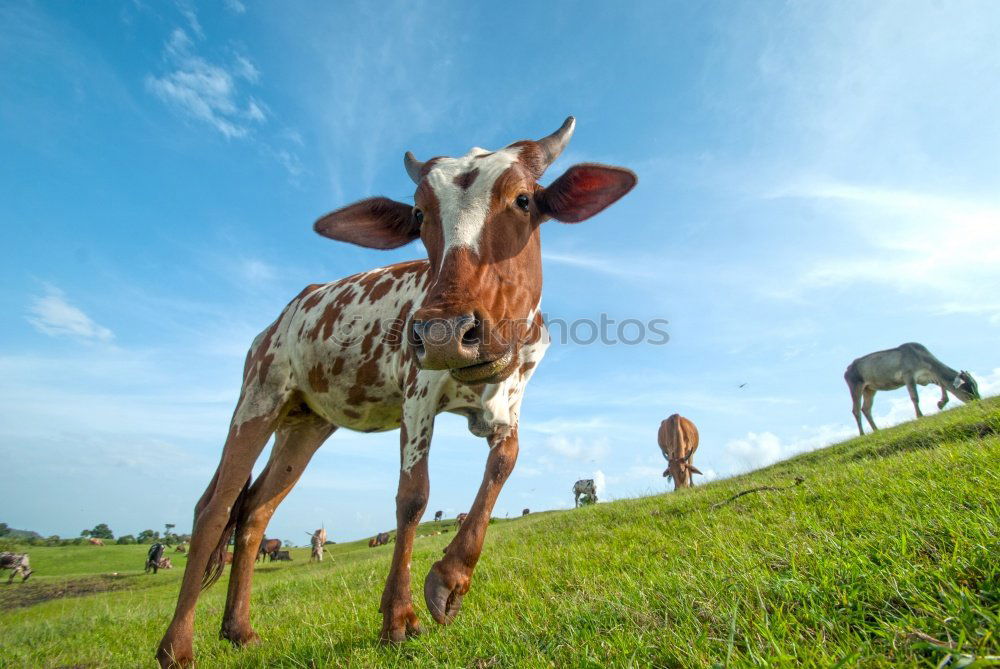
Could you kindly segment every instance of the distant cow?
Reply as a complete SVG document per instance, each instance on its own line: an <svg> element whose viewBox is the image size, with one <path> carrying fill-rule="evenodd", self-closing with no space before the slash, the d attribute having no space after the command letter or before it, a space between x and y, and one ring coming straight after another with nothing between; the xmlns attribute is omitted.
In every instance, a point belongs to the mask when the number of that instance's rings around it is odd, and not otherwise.
<svg viewBox="0 0 1000 669"><path fill-rule="evenodd" d="M176 546L175 552L184 553L186 552L186 548L183 544Z"/></svg>
<svg viewBox="0 0 1000 669"><path fill-rule="evenodd" d="M442 519L443 515L443 511L441 510L437 510L434 516L434 522L438 522Z"/></svg>
<svg viewBox="0 0 1000 669"><path fill-rule="evenodd" d="M234 555L233 553L227 550L225 553L224 560L224 564L230 565L233 563Z"/></svg>
<svg viewBox="0 0 1000 669"><path fill-rule="evenodd" d="M369 547L375 547L383 545L388 544L390 539L390 536L388 532L379 533L369 541Z"/></svg>
<svg viewBox="0 0 1000 669"><path fill-rule="evenodd" d="M162 543L157 542L151 545L148 551L145 566L145 571L148 575L151 569L153 573L156 574L161 565L161 560L162 560L165 547Z"/></svg>
<svg viewBox="0 0 1000 669"><path fill-rule="evenodd" d="M159 562L159 569L172 569L173 567L172 563L169 557L163 557Z"/></svg>
<svg viewBox="0 0 1000 669"><path fill-rule="evenodd" d="M261 561L266 556L272 555L275 552L281 548L281 540L275 539L266 539L266 537L262 539L255 561Z"/></svg>
<svg viewBox="0 0 1000 669"><path fill-rule="evenodd" d="M9 586L17 575L21 575L23 583L29 578L33 571L30 566L29 558L28 554L21 554L9 552L0 552L0 570L8 569L12 570L8 582Z"/></svg>
<svg viewBox="0 0 1000 669"><path fill-rule="evenodd" d="M528 508L524 508L522 512L522 516L524 516L529 515L530 511L530 509Z"/></svg>
<svg viewBox="0 0 1000 669"><path fill-rule="evenodd" d="M583 479L576 482L573 487L573 491L575 498L575 507L579 507L581 496L587 496L591 499L585 501L585 503L593 503L597 501L596 485L593 479Z"/></svg>
<svg viewBox="0 0 1000 669"><path fill-rule="evenodd" d="M312 533L310 542L311 544L311 550L310 561L315 560L321 562L323 561L324 546L326 542L326 536L325 528L321 528Z"/></svg>
<svg viewBox="0 0 1000 669"><path fill-rule="evenodd" d="M852 399L852 410L860 435L864 435L861 416L865 417L873 430L877 430L871 412L874 395L878 390L893 390L906 385L918 419L922 416L916 385L937 384L941 389L941 398L937 404L942 410L949 400L949 391L963 402L981 399L977 383L969 372L956 370L939 361L922 344L911 342L892 349L871 353L855 360L848 366L844 376L849 388Z"/></svg>
<svg viewBox="0 0 1000 669"><path fill-rule="evenodd" d="M271 554L271 561L293 561L288 550L279 550Z"/></svg>
<svg viewBox="0 0 1000 669"><path fill-rule="evenodd" d="M468 516L468 514L466 513L459 513L456 518L457 525L460 526L464 523Z"/></svg>
<svg viewBox="0 0 1000 669"><path fill-rule="evenodd" d="M89 538L88 540L90 545L100 546L104 546L104 541L98 538Z"/></svg>
<svg viewBox="0 0 1000 669"><path fill-rule="evenodd" d="M668 461L668 466L663 473L663 477L673 478L675 490L679 488L691 486L691 474L703 475L701 471L692 464L691 460L699 444L699 436L697 428L691 421L677 414L673 414L661 423L658 433L658 443L664 457Z"/></svg>

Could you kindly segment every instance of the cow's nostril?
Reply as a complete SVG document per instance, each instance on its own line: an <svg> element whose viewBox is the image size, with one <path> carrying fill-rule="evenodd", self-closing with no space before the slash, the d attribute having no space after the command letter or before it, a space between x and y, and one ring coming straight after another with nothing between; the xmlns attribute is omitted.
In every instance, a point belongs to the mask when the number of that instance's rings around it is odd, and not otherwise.
<svg viewBox="0 0 1000 669"><path fill-rule="evenodd" d="M473 315L468 315L460 318L457 323L456 327L458 336L463 346L470 347L479 344L481 340L481 321Z"/></svg>
<svg viewBox="0 0 1000 669"><path fill-rule="evenodd" d="M476 318L469 329L464 332L462 336L462 343L467 346L472 346L481 342L481 322Z"/></svg>

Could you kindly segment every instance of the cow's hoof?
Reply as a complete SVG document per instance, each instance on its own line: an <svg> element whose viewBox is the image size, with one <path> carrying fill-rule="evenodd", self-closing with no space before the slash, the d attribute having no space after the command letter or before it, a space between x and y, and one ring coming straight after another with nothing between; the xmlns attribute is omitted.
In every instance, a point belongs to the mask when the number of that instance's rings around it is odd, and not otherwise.
<svg viewBox="0 0 1000 669"><path fill-rule="evenodd" d="M194 662L194 658L193 651L177 651L162 645L157 649L156 658L161 669L181 669L193 666Z"/></svg>
<svg viewBox="0 0 1000 669"><path fill-rule="evenodd" d="M406 608L385 618L380 636L380 642L385 645L403 643L409 638L418 636L422 631L418 618L412 608L412 604L408 604Z"/></svg>
<svg viewBox="0 0 1000 669"><path fill-rule="evenodd" d="M450 624L460 611L464 594L468 591L468 583L455 582L452 586L448 584L448 580L442 574L441 561L433 565L425 580L424 589L425 601L432 616L437 623L444 625Z"/></svg>
<svg viewBox="0 0 1000 669"><path fill-rule="evenodd" d="M230 628L224 626L220 631L220 639L227 640L231 642L233 646L239 648L260 643L260 637L250 626L241 628L237 627Z"/></svg>

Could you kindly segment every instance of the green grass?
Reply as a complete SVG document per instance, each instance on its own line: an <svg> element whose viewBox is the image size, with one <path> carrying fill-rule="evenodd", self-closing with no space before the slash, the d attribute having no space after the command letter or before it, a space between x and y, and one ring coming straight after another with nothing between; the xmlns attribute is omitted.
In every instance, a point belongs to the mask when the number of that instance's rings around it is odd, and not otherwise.
<svg viewBox="0 0 1000 669"><path fill-rule="evenodd" d="M222 582L206 593L199 604L195 649L203 667L440 666L444 667L767 666L935 666L950 652L925 639L929 637L954 644L956 656L1000 656L1000 400L992 399L803 455L751 474L679 492L494 523L461 615L452 627L437 627L426 612L421 595L422 578L454 532L417 539L413 562L415 596L426 634L399 648L384 649L375 642L380 624L378 604L393 545L369 550L363 542L335 546L323 565L309 564L305 548L292 551L296 562L261 566L255 578L252 618L263 644L237 651L216 638L226 591ZM117 571L130 586L85 597L65 597L0 613L0 664L12 667L152 667L152 655L172 611L181 570L139 577L145 546L84 547L31 549L39 587ZM805 482L785 490L753 493L716 507L736 493L758 485L788 486L799 475ZM0 586L0 597L9 597L16 586Z"/></svg>

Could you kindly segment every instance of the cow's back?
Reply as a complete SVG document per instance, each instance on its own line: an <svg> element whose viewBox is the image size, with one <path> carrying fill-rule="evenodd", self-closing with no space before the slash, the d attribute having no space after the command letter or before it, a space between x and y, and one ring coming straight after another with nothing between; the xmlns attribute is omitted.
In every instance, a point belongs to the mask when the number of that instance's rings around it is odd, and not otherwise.
<svg viewBox="0 0 1000 669"><path fill-rule="evenodd" d="M699 440L699 433L692 421L677 414L673 414L661 423L658 435L658 443L665 456L669 459L674 458L683 458L697 449Z"/></svg>

